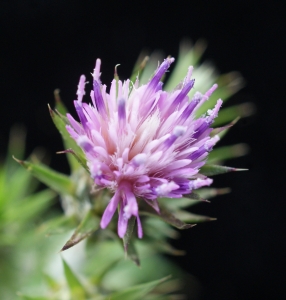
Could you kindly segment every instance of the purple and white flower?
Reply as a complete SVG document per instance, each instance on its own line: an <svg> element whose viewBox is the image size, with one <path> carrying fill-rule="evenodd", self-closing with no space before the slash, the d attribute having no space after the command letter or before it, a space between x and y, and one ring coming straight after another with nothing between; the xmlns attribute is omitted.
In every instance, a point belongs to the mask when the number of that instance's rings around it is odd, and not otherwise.
<svg viewBox="0 0 286 300"><path fill-rule="evenodd" d="M66 127L71 136L83 150L86 156L88 167L95 184L98 188L107 188L114 193L101 219L101 227L106 228L119 205L118 230L118 236L124 237L130 217L135 216L137 220L138 236L142 238L143 232L139 216L138 201L145 201L160 213L157 199L161 197L180 198L198 188L210 185L213 180L199 173L200 169L205 163L208 153L219 139L218 135L210 138L211 126L222 104L222 100L218 100L214 108L199 118L195 118L195 112L210 96L217 86L215 85L204 94L197 92L190 101L187 93L194 87L194 81L191 77L193 67L189 68L186 77L177 89L170 93L162 90L163 84L160 80L175 58L167 58L158 68L149 82L145 85L140 86L138 78L134 83L129 80L123 82L119 80L113 80L108 94L106 85L102 85L100 79L100 69L101 61L97 59L93 75L93 89L90 94L92 105L82 102L85 91L86 78L83 74L80 78L77 92L78 98L74 103L80 122L79 124L71 115L67 114L70 124Z"/></svg>

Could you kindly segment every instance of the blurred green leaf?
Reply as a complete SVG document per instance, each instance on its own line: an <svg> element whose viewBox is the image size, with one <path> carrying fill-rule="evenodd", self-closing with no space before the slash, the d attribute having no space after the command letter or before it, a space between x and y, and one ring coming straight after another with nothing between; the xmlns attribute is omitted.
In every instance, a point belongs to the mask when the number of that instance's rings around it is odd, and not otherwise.
<svg viewBox="0 0 286 300"><path fill-rule="evenodd" d="M28 300L50 300L50 298L49 297L37 296L30 296L19 293L17 294L21 299Z"/></svg>
<svg viewBox="0 0 286 300"><path fill-rule="evenodd" d="M132 238L135 225L136 217L132 216L129 220L128 223L126 233L123 238L123 240L124 250L127 255L127 257L131 259L137 266L140 266L140 262L138 254L135 247L134 242Z"/></svg>
<svg viewBox="0 0 286 300"><path fill-rule="evenodd" d="M195 193L191 193L193 194L185 195L181 198L164 198L160 199L160 201L161 205L165 206L172 211L174 211L178 209L178 208L182 208L189 207L198 203L206 202L210 202L202 198L197 194Z"/></svg>
<svg viewBox="0 0 286 300"><path fill-rule="evenodd" d="M190 66L196 66L198 63L200 58L205 50L206 46L206 42L203 40L199 40L193 47L190 42L186 40L186 41L182 42L179 49L179 53L177 61L175 62L175 66L167 82L164 86L164 90L169 91L173 90L178 84L178 83L182 82L185 77L187 73L189 65Z"/></svg>
<svg viewBox="0 0 286 300"><path fill-rule="evenodd" d="M170 276L164 278L150 282L133 286L122 291L121 291L111 294L109 299L112 300L139 300L144 299L144 296L151 292L155 287L162 283L170 278Z"/></svg>
<svg viewBox="0 0 286 300"><path fill-rule="evenodd" d="M168 243L163 240L157 240L159 241L155 241L152 243L152 247L154 247L157 251L172 255L177 256L181 256L186 254L186 252L185 251L176 249L173 247Z"/></svg>
<svg viewBox="0 0 286 300"><path fill-rule="evenodd" d="M5 216L7 220L14 221L18 223L24 223L28 221L33 218L35 218L49 206L52 204L52 200L56 197L54 192L50 190L46 190L33 194L20 201L19 200L17 205L19 209L17 209L13 206L8 207L5 212Z"/></svg>
<svg viewBox="0 0 286 300"><path fill-rule="evenodd" d="M66 129L66 125L69 125L69 122L67 118L59 113L54 111L48 106L51 117L56 127L60 133L62 137L65 149L73 149L73 150L77 157L79 157L81 161L86 162L85 157L82 151L82 150L70 136L67 130ZM80 166L78 160L73 156L69 155L67 156L70 166L71 170L73 171L77 170ZM63 111L63 108L60 109Z"/></svg>
<svg viewBox="0 0 286 300"><path fill-rule="evenodd" d="M246 103L241 104L237 105L233 105L233 106L221 109L213 125L214 127L218 126L223 125L230 122L236 118L239 117L247 117L253 115L255 111L255 107L254 104L246 102Z"/></svg>
<svg viewBox="0 0 286 300"><path fill-rule="evenodd" d="M74 216L71 216L62 215L58 216L54 216L49 220L42 223L37 229L41 232L45 232L46 236L54 235L56 234L60 234L71 230L75 228L76 224L76 220L75 220Z"/></svg>
<svg viewBox="0 0 286 300"><path fill-rule="evenodd" d="M179 232L172 227L161 219L152 217L149 217L145 219L144 224L144 229L145 235L155 240L160 240L160 241L166 238L171 238L175 239L179 237Z"/></svg>
<svg viewBox="0 0 286 300"><path fill-rule="evenodd" d="M55 89L54 91L55 105L55 109L62 115L66 115L68 112L67 108L66 108L61 99L60 95L60 91L59 89Z"/></svg>
<svg viewBox="0 0 286 300"><path fill-rule="evenodd" d="M158 63L164 59L162 52L158 51L154 51L150 56L140 75L139 79L140 85L142 85L148 83L148 82L158 67Z"/></svg>
<svg viewBox="0 0 286 300"><path fill-rule="evenodd" d="M8 177L12 176L15 171L17 170L17 166L14 161L12 157L13 155L19 157L21 160L24 156L25 150L26 146L25 148L26 131L23 126L17 125L15 125L11 128L10 133L9 141L8 145L7 154L5 162L5 169L7 177Z"/></svg>
<svg viewBox="0 0 286 300"><path fill-rule="evenodd" d="M218 127L213 129L210 135L212 137L216 135L218 135L220 138L221 139L224 137L231 127L235 125L238 121L241 118L239 117L238 117L233 120L233 121L222 127Z"/></svg>
<svg viewBox="0 0 286 300"><path fill-rule="evenodd" d="M138 253L134 243L134 239L131 239L129 242L127 249L127 257L132 261L136 264L135 265L139 267L140 265L140 261Z"/></svg>
<svg viewBox="0 0 286 300"><path fill-rule="evenodd" d="M17 162L23 166L23 167L40 181L46 185L60 194L64 194L73 195L75 194L75 185L73 181L67 176L58 172L57 172L43 164L39 163L36 164L31 162L19 160L15 158L14 158Z"/></svg>
<svg viewBox="0 0 286 300"><path fill-rule="evenodd" d="M53 278L49 275L45 273L43 274L44 278L44 279L46 283L51 290L55 292L59 290L61 287L61 286L58 282L58 281Z"/></svg>
<svg viewBox="0 0 286 300"><path fill-rule="evenodd" d="M79 280L69 266L65 261L66 260L62 259L64 270L65 277L67 281L71 294L71 300L84 300L88 299L86 292L83 286Z"/></svg>
<svg viewBox="0 0 286 300"><path fill-rule="evenodd" d="M239 144L228 146L219 147L214 149L209 153L207 163L209 164L220 163L226 160L242 156L248 153L249 149L248 145L243 143L242 143L240 144Z"/></svg>
<svg viewBox="0 0 286 300"><path fill-rule="evenodd" d="M95 215L92 210L89 210L75 231L72 236L66 243L61 250L62 251L66 250L74 246L94 232L99 229L99 225L100 221L98 216Z"/></svg>
<svg viewBox="0 0 286 300"><path fill-rule="evenodd" d="M216 196L226 194L231 192L230 188L202 188L196 191L202 198L208 199L212 198Z"/></svg>
<svg viewBox="0 0 286 300"><path fill-rule="evenodd" d="M71 154L82 167L86 170L89 175L90 173L90 172L87 166L86 161L82 156L80 156L76 153L75 153L73 149L67 149L63 151L58 151L57 154L67 154L68 157L70 157L69 153L70 154Z"/></svg>
<svg viewBox="0 0 286 300"><path fill-rule="evenodd" d="M200 173L207 176L212 176L220 174L229 173L227 172L241 171L245 171L248 169L240 169L231 167L216 165L212 165L206 164L200 169Z"/></svg>
<svg viewBox="0 0 286 300"><path fill-rule="evenodd" d="M130 77L130 81L134 83L136 81L137 75L140 79L141 76L140 76L143 70L144 70L149 59L149 56L143 51L139 56L136 62L131 75ZM155 70L154 68L153 72ZM141 79L140 82L141 84Z"/></svg>
<svg viewBox="0 0 286 300"><path fill-rule="evenodd" d="M194 225L185 223L179 219L172 213L166 209L160 209L160 214L159 214L154 211L150 209L147 211L141 211L140 213L141 215L145 215L154 216L161 219L171 225L181 230L188 229L194 226Z"/></svg>
<svg viewBox="0 0 286 300"><path fill-rule="evenodd" d="M98 243L93 244L92 247L88 248L90 251L88 260L89 262L86 267L86 271L92 280L94 284L98 284L101 281L102 277L120 261L124 258L121 243L118 238L118 243L114 240L102 240Z"/></svg>
<svg viewBox="0 0 286 300"><path fill-rule="evenodd" d="M195 214L185 211L181 210L177 210L174 214L177 218L183 221L188 222L193 224L198 223L210 221L213 221L217 219L215 218L214 218L206 216Z"/></svg>
<svg viewBox="0 0 286 300"><path fill-rule="evenodd" d="M25 197L33 191L33 189L31 189L31 175L27 173L28 172L21 168L17 168L14 172L10 177L6 172L5 174L5 169L3 169L3 173L0 175L2 175L0 179L1 192L0 197L0 209L6 205L10 205L16 201L18 201L22 198Z"/></svg>

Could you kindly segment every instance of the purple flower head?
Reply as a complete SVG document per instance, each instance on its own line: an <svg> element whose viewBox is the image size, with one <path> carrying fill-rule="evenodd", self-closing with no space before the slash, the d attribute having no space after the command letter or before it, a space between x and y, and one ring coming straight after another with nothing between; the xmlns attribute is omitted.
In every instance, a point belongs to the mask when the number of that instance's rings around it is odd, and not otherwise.
<svg viewBox="0 0 286 300"><path fill-rule="evenodd" d="M195 118L195 112L209 97L215 89L216 85L204 94L198 93L190 100L188 94L194 85L194 81L191 77L192 67L190 67L184 81L178 89L170 93L163 91L160 80L175 58L167 58L158 68L149 82L145 85L139 86L138 78L135 83L128 81L113 80L109 92L105 91L107 86L100 83L100 67L101 61L97 59L93 75L93 89L90 93L92 104L83 103L82 99L85 94L85 75L81 76L77 91L78 99L74 101L80 124L71 115L67 116L70 122L67 129L71 136L85 152L88 167L95 184L98 188L107 188L114 193L101 219L101 227L106 228L119 205L118 234L121 238L125 235L129 219L133 216L137 218L138 237L142 238L143 232L139 216L138 201L145 201L160 213L157 199L161 197L179 198L201 187L210 185L213 181L198 172L205 163L208 153L219 139L218 135L210 138L211 126L222 104L222 100L218 100L214 108L199 118Z"/></svg>

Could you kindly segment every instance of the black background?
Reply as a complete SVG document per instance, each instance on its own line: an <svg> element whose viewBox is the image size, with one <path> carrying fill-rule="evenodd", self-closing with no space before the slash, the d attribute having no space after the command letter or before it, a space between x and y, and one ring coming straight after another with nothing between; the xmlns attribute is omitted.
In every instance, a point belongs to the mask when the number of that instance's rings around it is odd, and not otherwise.
<svg viewBox="0 0 286 300"><path fill-rule="evenodd" d="M62 149L60 138L49 117L46 103L53 103L53 89L61 88L61 95L69 109L73 112L72 103L80 74L89 74L93 69L96 57L102 58L102 81L108 84L112 80L114 64L121 63L119 70L121 78L127 78L141 49L163 49L167 55L177 56L179 43L185 36L195 41L203 36L209 45L204 58L215 62L221 73L239 69L248 85L232 99L231 103L254 102L257 107L257 115L240 121L225 140L224 144L244 142L250 145L251 151L248 156L229 162L236 167L245 167L251 169L246 173L235 173L215 178L215 186L231 186L232 193L216 199L211 204L198 206L195 211L218 217L218 221L201 225L183 233L182 238L175 245L187 250L187 256L176 259L182 266L196 277L202 286L201 299L282 299L286 276L284 263L285 253L285 195L284 191L285 149L285 85L282 73L286 50L282 47L285 36L284 28L285 11L281 1L264 2L260 1L129 1L91 1L35 0L0 1L1 52L0 57L1 81L1 109L0 128L1 154L5 151L10 127L16 123L24 123L28 131L28 153L40 145L48 149L52 167L62 171L68 171L63 157L55 156L55 152Z"/></svg>

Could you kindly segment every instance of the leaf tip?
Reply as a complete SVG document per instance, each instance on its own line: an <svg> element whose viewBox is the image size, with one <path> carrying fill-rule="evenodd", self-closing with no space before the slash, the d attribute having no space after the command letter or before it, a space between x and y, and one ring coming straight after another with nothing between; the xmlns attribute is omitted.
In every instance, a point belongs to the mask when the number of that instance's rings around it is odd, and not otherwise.
<svg viewBox="0 0 286 300"><path fill-rule="evenodd" d="M55 89L54 92L54 97L56 102L61 102L61 99L59 93L60 95L60 89Z"/></svg>
<svg viewBox="0 0 286 300"><path fill-rule="evenodd" d="M231 192L231 189L227 187L228 188L225 188L217 189L216 194L218 195L222 195L227 194Z"/></svg>
<svg viewBox="0 0 286 300"><path fill-rule="evenodd" d="M53 118L54 116L54 112L52 108L51 108L49 104L46 105L48 105L48 109L51 117Z"/></svg>
<svg viewBox="0 0 286 300"><path fill-rule="evenodd" d="M242 168L232 168L232 171L238 172L236 171L247 171L250 169Z"/></svg>
<svg viewBox="0 0 286 300"><path fill-rule="evenodd" d="M12 157L17 163L18 163L22 165L24 165L24 161L16 158L13 154Z"/></svg>
<svg viewBox="0 0 286 300"><path fill-rule="evenodd" d="M185 225L180 228L182 229L189 229L197 225L198 224L185 224Z"/></svg>

